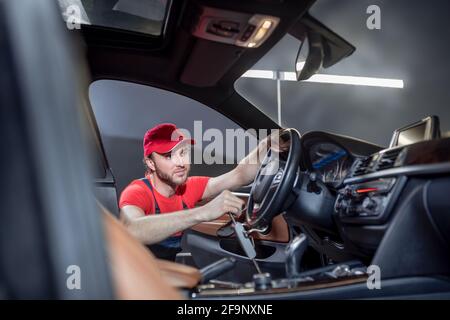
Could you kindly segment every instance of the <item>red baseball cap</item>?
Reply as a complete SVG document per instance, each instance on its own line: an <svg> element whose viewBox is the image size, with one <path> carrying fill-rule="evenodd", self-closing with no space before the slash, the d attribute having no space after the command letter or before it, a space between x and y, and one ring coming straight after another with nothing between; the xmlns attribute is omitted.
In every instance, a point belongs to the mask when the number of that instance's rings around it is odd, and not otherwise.
<svg viewBox="0 0 450 320"><path fill-rule="evenodd" d="M162 154L167 153L174 149L177 145L183 142L193 145L196 142L192 139L187 139L182 133L176 126L175 124L169 123L164 123L156 126L150 129L145 133L143 141L144 157L150 156L152 152L156 152Z"/></svg>

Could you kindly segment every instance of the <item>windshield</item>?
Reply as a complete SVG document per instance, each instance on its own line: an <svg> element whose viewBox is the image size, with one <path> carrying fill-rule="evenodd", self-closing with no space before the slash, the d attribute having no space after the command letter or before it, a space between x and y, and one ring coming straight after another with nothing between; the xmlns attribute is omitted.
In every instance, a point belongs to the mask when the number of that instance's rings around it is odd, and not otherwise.
<svg viewBox="0 0 450 320"><path fill-rule="evenodd" d="M389 145L394 130L432 115L439 116L441 130L444 132L450 129L448 73L449 60L446 56L448 52L448 41L443 41L450 24L445 15L448 2L441 2L433 10L439 18L429 17L419 24L411 24L412 18L404 14L402 5L407 5L413 16L419 19L422 8L419 3L412 3L405 0L383 2L383 12L390 12L382 18L381 30L367 28L366 20L370 18L370 14L366 14L367 4L363 1L345 0L339 1L325 0L316 2L310 11L311 15L356 47L356 52L329 68L320 68L317 74L305 81L295 81L295 69L296 57L301 42L288 33L253 66L236 81L235 86L236 91L282 127L293 127L304 133L311 131L325 131L355 137L385 146ZM430 63L430 57L437 61L435 70ZM429 50L417 50L419 41L421 47ZM287 74L294 77L282 77ZM433 31L437 35L430 36Z"/></svg>
<svg viewBox="0 0 450 320"><path fill-rule="evenodd" d="M148 34L154 36L159 36L163 34L165 22L170 5L170 0L57 0L61 9L63 18L71 29L75 28L79 28L79 25L92 25L142 33Z"/></svg>

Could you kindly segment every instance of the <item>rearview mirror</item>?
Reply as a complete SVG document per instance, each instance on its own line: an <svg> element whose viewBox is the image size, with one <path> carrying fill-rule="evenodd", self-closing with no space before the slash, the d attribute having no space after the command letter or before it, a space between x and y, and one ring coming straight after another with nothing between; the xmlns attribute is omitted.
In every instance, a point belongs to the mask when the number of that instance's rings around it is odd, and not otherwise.
<svg viewBox="0 0 450 320"><path fill-rule="evenodd" d="M290 29L289 33L302 42L296 60L296 68L297 80L305 80L309 78L322 67L327 68L337 63L354 52L355 48L351 44L328 28L319 21L307 13Z"/></svg>
<svg viewBox="0 0 450 320"><path fill-rule="evenodd" d="M313 75L321 68L323 63L324 57L324 51L321 37L319 34L312 31L307 32L303 41L301 42L299 50L297 55L295 67L297 79L297 81L309 79Z"/></svg>

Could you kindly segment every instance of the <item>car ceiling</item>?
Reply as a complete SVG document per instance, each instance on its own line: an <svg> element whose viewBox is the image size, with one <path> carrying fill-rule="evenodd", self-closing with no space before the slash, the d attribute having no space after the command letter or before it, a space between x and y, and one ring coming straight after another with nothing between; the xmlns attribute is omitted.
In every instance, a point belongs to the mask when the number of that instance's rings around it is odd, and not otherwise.
<svg viewBox="0 0 450 320"><path fill-rule="evenodd" d="M235 93L234 83L243 73L249 69L275 45L306 12L315 0L298 1L294 0L274 0L228 1L174 1L167 21L166 36L162 39L142 34L132 33L92 26L83 26L81 30L87 49L87 56L93 81L100 79L115 79L140 83L173 91L194 99L219 111L244 127L275 128L276 124L256 108ZM257 48L245 48L194 37L190 31L195 24L199 14L204 6L233 11L254 14L264 14L281 18L279 24L267 40ZM245 116L242 112L243 108L252 116Z"/></svg>

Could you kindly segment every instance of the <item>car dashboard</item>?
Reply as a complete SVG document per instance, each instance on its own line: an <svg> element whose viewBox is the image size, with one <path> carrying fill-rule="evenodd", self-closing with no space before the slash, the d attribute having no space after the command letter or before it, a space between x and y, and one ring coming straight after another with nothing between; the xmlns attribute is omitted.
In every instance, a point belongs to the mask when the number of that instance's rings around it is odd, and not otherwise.
<svg viewBox="0 0 450 320"><path fill-rule="evenodd" d="M300 243L307 238L307 247L315 249L323 258L321 266L302 270L298 273L290 274L288 266L291 261L286 254L286 275L279 277L275 274L267 273L254 275L252 280L243 283L215 280L200 285L189 292L191 299L271 299L280 297L298 299L317 297L322 298L388 297L393 292L398 296L415 292L420 293L428 286L436 291L448 291L450 263L448 257L450 217L448 213L450 208L446 195L450 187L450 138L441 138L437 135L431 135L409 139L409 143L392 145L387 148L354 138L325 132L316 132L305 133L301 138L301 174L294 184L293 193L298 197L285 212L284 217L296 237L288 247L295 247L295 242ZM384 290L368 290L369 277L374 267L380 270ZM412 137L395 131L393 141L404 141ZM303 256L303 252L295 258L299 264Z"/></svg>
<svg viewBox="0 0 450 320"><path fill-rule="evenodd" d="M384 148L358 139L322 132L309 132L302 137L303 169L306 175L302 190L310 194L310 198L304 197L293 206L288 214L290 224L299 226L312 240L311 245L333 261L343 261L353 258L368 262L372 260L393 220L407 204L414 190L450 174L450 138L441 139L438 135L406 144ZM299 202L306 199L316 204L317 212L311 213L311 207ZM399 134L397 129L394 136ZM327 218L328 224L323 223Z"/></svg>
<svg viewBox="0 0 450 320"><path fill-rule="evenodd" d="M347 175L354 161L354 157L339 145L327 142L313 144L309 149L308 154L311 165L312 172L317 173L317 178L327 185L333 188L336 188L340 186Z"/></svg>

